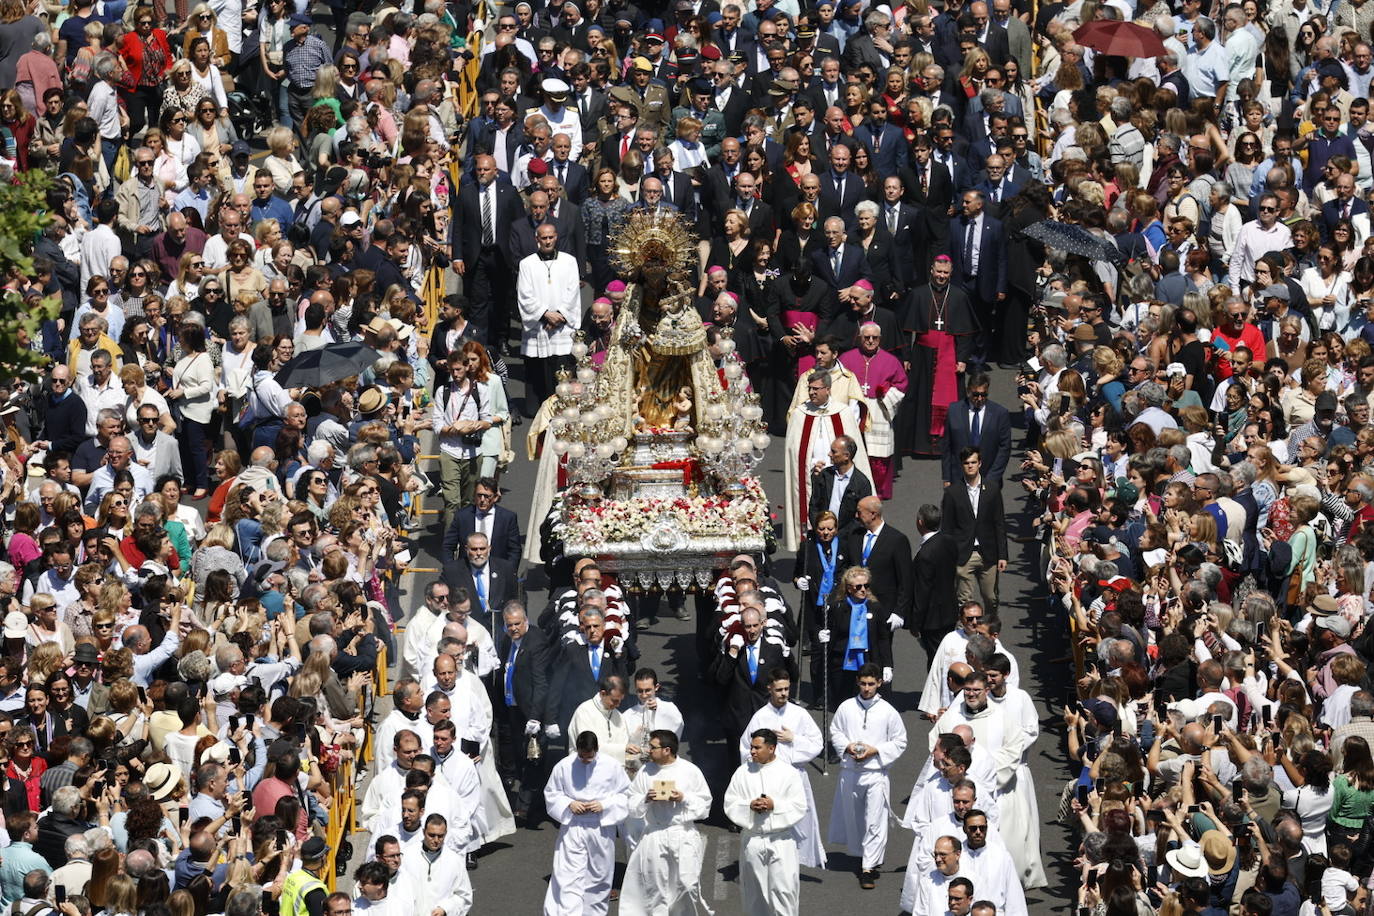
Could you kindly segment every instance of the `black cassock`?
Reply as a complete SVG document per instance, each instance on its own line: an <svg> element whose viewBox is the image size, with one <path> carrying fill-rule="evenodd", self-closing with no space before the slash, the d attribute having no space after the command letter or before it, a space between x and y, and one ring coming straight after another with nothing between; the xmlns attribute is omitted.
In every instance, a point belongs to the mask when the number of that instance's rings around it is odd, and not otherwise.
<svg viewBox="0 0 1374 916"><path fill-rule="evenodd" d="M899 407L895 432L896 455L936 456L940 454L945 412L962 395L963 373L956 374L951 364L946 372L942 361L949 360L967 363L973 354L978 323L966 294L951 284L946 286L942 311L937 305L930 284L914 289L908 296L901 316L902 338L901 357L908 367L908 390ZM937 356L941 361L941 372L937 378ZM933 423L938 431L932 432Z"/></svg>

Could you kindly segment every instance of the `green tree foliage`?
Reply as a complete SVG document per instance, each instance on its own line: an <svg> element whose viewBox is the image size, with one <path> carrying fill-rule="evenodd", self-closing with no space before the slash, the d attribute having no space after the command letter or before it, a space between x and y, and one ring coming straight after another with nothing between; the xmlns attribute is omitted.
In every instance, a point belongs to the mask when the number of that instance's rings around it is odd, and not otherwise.
<svg viewBox="0 0 1374 916"><path fill-rule="evenodd" d="M27 170L16 181L0 184L0 280L5 286L0 301L0 378L21 378L36 382L49 361L41 352L31 348L30 342L41 342L41 323L57 316L61 303L60 297L44 299L34 307L25 305L19 293L13 288L16 280L33 276L32 242L51 220L45 209L45 192L51 182L50 176L42 170Z"/></svg>

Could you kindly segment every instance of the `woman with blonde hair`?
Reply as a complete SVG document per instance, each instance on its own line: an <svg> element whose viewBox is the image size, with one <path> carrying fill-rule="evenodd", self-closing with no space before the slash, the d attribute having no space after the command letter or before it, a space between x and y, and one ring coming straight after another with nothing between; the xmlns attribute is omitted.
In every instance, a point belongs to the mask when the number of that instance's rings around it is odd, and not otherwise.
<svg viewBox="0 0 1374 916"><path fill-rule="evenodd" d="M267 135L267 144L271 154L264 159L262 166L272 177L276 191L285 196L290 192L292 176L301 171L301 165L294 155L297 144L296 138L291 129L279 125L271 129Z"/></svg>
<svg viewBox="0 0 1374 916"><path fill-rule="evenodd" d="M179 259L177 276L168 286L165 292L165 296L180 296L189 301L194 300L199 294L199 286L205 274L205 263L203 255L197 252L185 251Z"/></svg>
<svg viewBox="0 0 1374 916"><path fill-rule="evenodd" d="M227 34L218 24L215 13L208 3L201 2L195 7L186 21L187 25L182 42L183 57L189 58L191 54L191 45L196 38L205 37L209 43L211 54L211 61L222 71L229 68L233 58L229 48Z"/></svg>

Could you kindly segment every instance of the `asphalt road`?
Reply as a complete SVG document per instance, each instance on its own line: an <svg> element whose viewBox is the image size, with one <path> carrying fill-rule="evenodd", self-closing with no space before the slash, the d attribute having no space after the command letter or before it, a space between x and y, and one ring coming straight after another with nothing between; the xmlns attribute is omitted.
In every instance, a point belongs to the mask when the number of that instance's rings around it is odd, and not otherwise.
<svg viewBox="0 0 1374 916"><path fill-rule="evenodd" d="M1052 886L1027 894L1031 914L1061 911L1072 905L1070 833L1051 822L1065 778L1061 710L1070 679L1066 635L1060 618L1048 616L1045 600L1032 579L1036 545L1012 543L1012 564L1002 579L1003 642L1016 656L1025 688L1035 697L1043 731L1030 759L1041 813L1041 849ZM693 623L667 615L640 631L641 663L657 669L666 695L682 706L686 719L682 755L702 768L718 797L711 820L701 826L707 840L702 880L704 896L718 914L743 913L736 878L737 835L728 831L718 801L738 760L735 748L726 748L711 696L698 681L701 665L695 654ZM557 834L557 824L546 822L533 829L521 829L484 849L473 878L476 912L493 912L496 905L513 914L540 911ZM860 890L855 873L858 863L843 851L827 848L829 863L825 870L802 869L803 913L837 912L857 904L861 913L895 913L913 834L893 823L882 878L874 891ZM924 653L910 633L901 632L894 642L896 672L892 702L902 713L908 732L908 750L892 770L893 809L900 814L925 758L929 726L915 710L927 671ZM935 463L908 461L886 508L888 522L914 537L917 506L939 500L942 487ZM503 503L521 516L522 531L529 532L528 507L536 466L523 460L524 427L516 428L518 461L502 477ZM832 766L826 776L815 761L810 774L823 832L828 826L838 767ZM763 485L782 516L782 441L775 440L761 473ZM1007 481L1009 536L1029 531L1022 488ZM437 566L438 516L428 515L415 566ZM430 575L405 576L401 606L408 610L421 604L420 593ZM1014 382L1009 372L996 372L991 394L1003 404L1014 404ZM533 615L543 606L548 593L532 587L528 601ZM778 554L776 568L790 573L791 555ZM358 861L366 848L365 834L353 838ZM1012 466L1019 464L1022 432L1016 431L1017 453ZM622 849L618 857L617 885L626 859ZM512 400L523 386L513 380ZM795 604L796 592L787 585L788 598ZM351 888L351 876L340 884Z"/></svg>

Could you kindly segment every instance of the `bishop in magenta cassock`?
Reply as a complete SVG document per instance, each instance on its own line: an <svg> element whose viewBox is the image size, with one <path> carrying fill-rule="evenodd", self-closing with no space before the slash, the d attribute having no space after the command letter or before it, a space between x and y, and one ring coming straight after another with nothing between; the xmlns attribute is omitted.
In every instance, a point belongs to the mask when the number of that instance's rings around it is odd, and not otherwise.
<svg viewBox="0 0 1374 916"><path fill-rule="evenodd" d="M872 470L876 494L883 500L891 499L893 494L892 466L895 449L894 425L900 404L908 389L908 375L900 360L890 352L881 348L881 329L877 323L867 322L859 327L859 346L842 354L839 362L852 372L859 383L863 399L867 406L867 424L864 430L864 442Z"/></svg>

